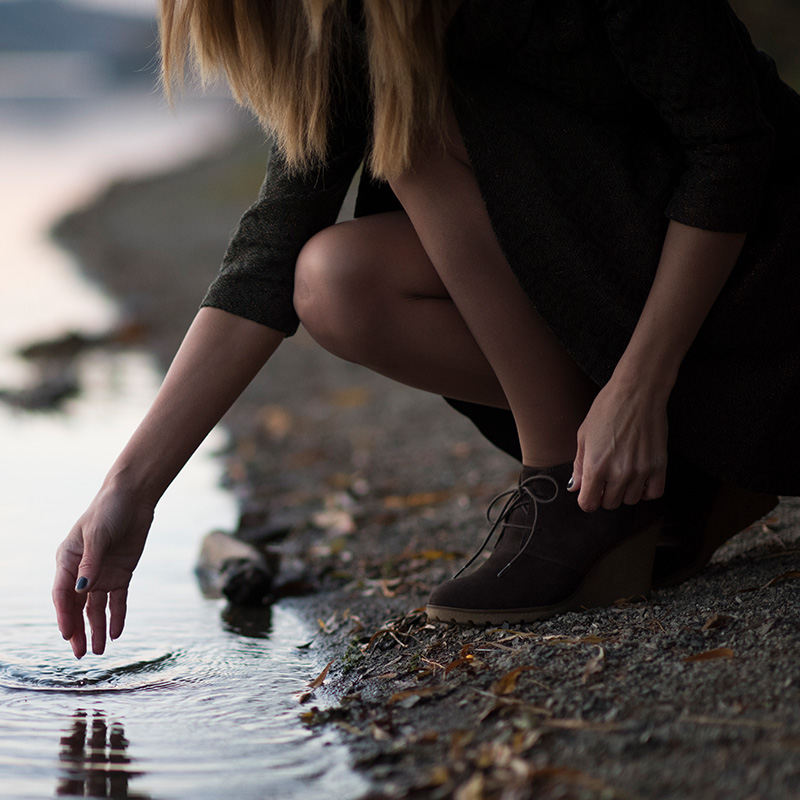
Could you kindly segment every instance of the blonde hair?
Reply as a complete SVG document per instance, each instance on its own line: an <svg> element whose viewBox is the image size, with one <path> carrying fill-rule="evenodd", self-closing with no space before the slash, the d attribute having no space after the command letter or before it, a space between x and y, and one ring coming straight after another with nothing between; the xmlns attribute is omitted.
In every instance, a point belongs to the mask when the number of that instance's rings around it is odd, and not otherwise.
<svg viewBox="0 0 800 800"><path fill-rule="evenodd" d="M182 84L187 60L194 65L203 83L220 74L226 78L237 101L251 108L263 126L273 134L290 167L300 169L324 162L326 156L330 99L343 74L342 52L347 28L347 0L161 0L160 23L163 83L169 97L173 86ZM416 150L429 136L443 137L447 90L444 50L445 29L459 0L363 0L366 22L368 64L373 112L373 132L369 166L375 176L389 179L409 167Z"/></svg>

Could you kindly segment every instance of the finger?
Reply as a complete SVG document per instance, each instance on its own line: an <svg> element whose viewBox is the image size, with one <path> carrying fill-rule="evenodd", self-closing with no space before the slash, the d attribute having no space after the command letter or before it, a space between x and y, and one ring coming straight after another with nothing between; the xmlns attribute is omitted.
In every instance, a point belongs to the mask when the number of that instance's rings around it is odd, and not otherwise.
<svg viewBox="0 0 800 800"><path fill-rule="evenodd" d="M573 469L571 478L567 486L568 491L575 492L579 492L582 486L583 466L584 453L583 442L579 439L577 452L573 464Z"/></svg>
<svg viewBox="0 0 800 800"><path fill-rule="evenodd" d="M604 472L598 469L592 469L588 470L584 469L582 476L581 485L578 501L579 505L584 511L591 512L600 508L605 488L606 481Z"/></svg>
<svg viewBox="0 0 800 800"><path fill-rule="evenodd" d="M642 500L654 500L659 498L665 493L666 473L664 472L655 475L648 479L647 484L642 493Z"/></svg>
<svg viewBox="0 0 800 800"><path fill-rule="evenodd" d="M118 639L123 632L126 614L127 589L116 590L110 594L109 599L110 623L110 638L114 640Z"/></svg>
<svg viewBox="0 0 800 800"><path fill-rule="evenodd" d="M603 509L612 510L618 508L622 504L628 485L624 480L616 479L606 480L600 504Z"/></svg>
<svg viewBox="0 0 800 800"><path fill-rule="evenodd" d="M85 630L82 615L80 619L80 624L76 625L74 632L70 640L71 647L76 658L80 659L87 653L87 643Z"/></svg>
<svg viewBox="0 0 800 800"><path fill-rule="evenodd" d="M54 587L52 594L53 603L55 608L58 627L62 637L66 640L71 639L76 629L77 621L82 619L83 598L80 598L80 605L75 604L76 596L71 583L68 589L61 589Z"/></svg>
<svg viewBox="0 0 800 800"><path fill-rule="evenodd" d="M77 571L77 576L74 588L78 593L88 593L92 591L92 587L96 584L99 571L100 562L100 558L95 556L95 554L87 549L84 553Z"/></svg>
<svg viewBox="0 0 800 800"><path fill-rule="evenodd" d="M107 627L106 626L106 617L107 595L105 592L94 591L89 593L86 608L86 613L91 629L92 652L97 655L103 654L105 648Z"/></svg>
<svg viewBox="0 0 800 800"><path fill-rule="evenodd" d="M638 478L631 481L626 488L622 501L625 505L634 505L640 502L644 497L644 493L647 486L647 482L639 478Z"/></svg>
<svg viewBox="0 0 800 800"><path fill-rule="evenodd" d="M57 567L52 590L52 600L56 613L57 623L62 636L65 640L70 640L79 621L82 625L82 610L86 598L75 597L74 587L80 556L71 552L62 545L56 555Z"/></svg>

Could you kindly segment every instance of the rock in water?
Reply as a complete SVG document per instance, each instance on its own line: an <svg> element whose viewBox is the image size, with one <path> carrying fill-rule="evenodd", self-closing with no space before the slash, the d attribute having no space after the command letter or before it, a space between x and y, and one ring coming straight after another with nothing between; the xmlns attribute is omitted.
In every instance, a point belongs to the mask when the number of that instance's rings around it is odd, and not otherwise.
<svg viewBox="0 0 800 800"><path fill-rule="evenodd" d="M232 604L254 606L270 602L278 566L278 556L271 553L266 556L260 550L221 531L212 531L203 540L196 570L203 595L209 598L227 597Z"/></svg>

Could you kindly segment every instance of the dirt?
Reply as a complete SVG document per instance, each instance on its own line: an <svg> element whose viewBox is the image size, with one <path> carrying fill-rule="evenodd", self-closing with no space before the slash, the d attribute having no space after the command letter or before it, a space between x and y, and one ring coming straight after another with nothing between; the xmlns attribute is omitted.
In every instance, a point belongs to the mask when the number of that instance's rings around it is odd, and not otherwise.
<svg viewBox="0 0 800 800"><path fill-rule="evenodd" d="M324 353L301 332L286 343L225 419L233 441L224 456L228 481L243 509L239 535L281 552L284 581L280 602L294 609L318 631L308 646L318 655L320 675L298 699L298 714L310 727L335 726L350 747L353 765L371 782L370 797L477 798L713 798L781 800L800 797L800 582L800 501L786 498L775 511L720 550L704 573L674 589L654 591L649 599L514 628L475 628L428 624L422 609L430 589L453 573L483 538L488 501L515 481L519 465L489 444L439 398L410 390ZM228 236L260 184L264 150L250 133L225 152L167 175L119 183L60 224L57 237L78 254L88 274L110 289L143 332L144 342L167 365L217 268ZM225 614L250 619L266 612L231 608Z"/></svg>

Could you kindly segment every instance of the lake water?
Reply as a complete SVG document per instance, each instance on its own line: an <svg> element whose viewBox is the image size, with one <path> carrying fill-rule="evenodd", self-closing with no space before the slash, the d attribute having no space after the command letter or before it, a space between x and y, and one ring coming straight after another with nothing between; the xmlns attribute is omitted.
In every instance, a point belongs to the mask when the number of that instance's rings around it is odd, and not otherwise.
<svg viewBox="0 0 800 800"><path fill-rule="evenodd" d="M129 350L112 355L96 352L80 360L81 394L67 402L62 412L34 413L15 411L0 402L0 520L2 524L0 599L0 796L6 800L58 797L203 798L325 797L356 798L366 787L349 769L345 750L332 735L312 733L301 725L296 695L320 668L312 653L299 647L314 635L292 614L278 606L255 626L223 613L224 604L202 598L192 571L201 537L212 528L231 528L237 516L233 499L218 488L221 467L211 454L225 444L224 433L215 431L170 489L158 509L148 547L132 584L127 631L102 657L90 655L77 662L57 632L49 597L54 550L96 491L104 473L153 398L161 377L148 353ZM232 133L227 100L191 101L175 118L152 93L131 91L127 95L0 102L0 387L20 387L31 379L30 367L13 353L22 344L76 330L90 334L106 330L117 321L115 303L81 277L69 257L49 242L45 231L59 215L87 199L113 176L157 169L195 155Z"/></svg>

